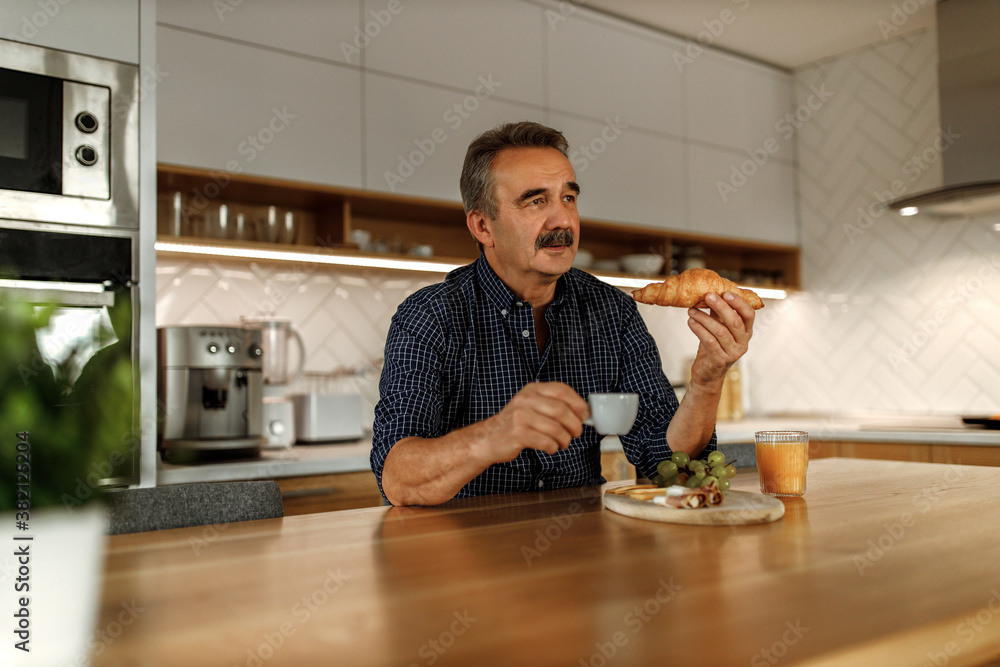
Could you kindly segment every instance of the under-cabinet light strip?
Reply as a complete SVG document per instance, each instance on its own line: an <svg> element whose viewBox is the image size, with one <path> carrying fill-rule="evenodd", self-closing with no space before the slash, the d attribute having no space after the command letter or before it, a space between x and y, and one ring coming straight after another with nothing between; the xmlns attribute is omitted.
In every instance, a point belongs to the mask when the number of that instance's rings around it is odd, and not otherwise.
<svg viewBox="0 0 1000 667"><path fill-rule="evenodd" d="M177 243L157 241L154 248L159 252L176 253L288 262L324 264L328 265L446 273L463 265L460 264L429 261L418 259L397 259L366 256L332 255L298 252ZM617 287L643 287L650 283L651 278L633 278L595 274L601 280ZM753 289L761 298L784 299L787 295L786 290L754 287Z"/></svg>

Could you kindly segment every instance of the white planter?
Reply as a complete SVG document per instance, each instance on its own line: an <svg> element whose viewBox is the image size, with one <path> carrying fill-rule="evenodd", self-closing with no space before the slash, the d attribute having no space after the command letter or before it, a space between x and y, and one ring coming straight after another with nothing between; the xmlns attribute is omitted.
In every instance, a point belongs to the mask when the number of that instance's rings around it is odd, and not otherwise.
<svg viewBox="0 0 1000 667"><path fill-rule="evenodd" d="M103 507L92 505L71 511L56 507L31 511L27 530L18 530L14 513L0 514L0 616L3 620L2 645L0 649L0 664L26 666L74 666L90 664L99 609L104 557L106 520ZM16 648L23 640L17 631L25 625L28 652Z"/></svg>

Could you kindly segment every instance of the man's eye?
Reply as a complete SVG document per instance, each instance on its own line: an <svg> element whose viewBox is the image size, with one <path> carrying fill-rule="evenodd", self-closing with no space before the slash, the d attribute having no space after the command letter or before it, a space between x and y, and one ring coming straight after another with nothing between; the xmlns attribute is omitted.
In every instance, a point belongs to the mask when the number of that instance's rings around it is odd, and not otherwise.
<svg viewBox="0 0 1000 667"><path fill-rule="evenodd" d="M530 202L533 205L540 205L544 202L544 198L540 197L535 199Z"/></svg>
<svg viewBox="0 0 1000 667"><path fill-rule="evenodd" d="M571 194L572 195L565 195L564 197L564 201L571 202L575 202L576 200L576 196Z"/></svg>

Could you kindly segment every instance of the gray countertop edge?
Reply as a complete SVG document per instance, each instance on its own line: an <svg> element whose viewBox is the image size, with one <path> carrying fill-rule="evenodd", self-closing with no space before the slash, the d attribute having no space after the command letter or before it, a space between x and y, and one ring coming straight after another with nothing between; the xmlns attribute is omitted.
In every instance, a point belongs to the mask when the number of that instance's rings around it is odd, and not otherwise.
<svg viewBox="0 0 1000 667"><path fill-rule="evenodd" d="M301 445L288 450L264 451L260 460L212 463L182 466L159 463L157 484L161 485L297 477L366 471L370 470L369 453L372 441L368 438L349 443L325 445ZM828 420L782 418L749 420L742 422L720 422L717 427L718 444L724 446L753 443L755 430L807 430L813 440L849 442L900 443L989 446L1000 447L1000 430L990 430L950 428L913 428L832 423ZM621 452L620 440L610 435L601 442L601 453Z"/></svg>

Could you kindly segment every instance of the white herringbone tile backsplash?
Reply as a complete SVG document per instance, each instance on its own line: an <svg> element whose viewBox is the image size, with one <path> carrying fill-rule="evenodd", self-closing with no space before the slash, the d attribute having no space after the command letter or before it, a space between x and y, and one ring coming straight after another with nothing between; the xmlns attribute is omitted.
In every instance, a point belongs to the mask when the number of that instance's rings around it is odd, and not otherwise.
<svg viewBox="0 0 1000 667"><path fill-rule="evenodd" d="M808 105L813 90L825 87L830 97L802 123L797 135L798 191L801 228L803 290L758 312L754 340L744 363L749 414L883 410L922 413L1000 413L1000 234L992 228L1000 218L945 222L901 218L880 206L880 201L933 187L941 182L940 162L932 149L938 134L935 39L927 31L821 63L796 73L796 105ZM157 324L238 324L241 316L271 314L292 319L302 329L307 347L307 380L293 390L360 391L369 424L377 393L377 369L390 319L399 303L416 289L441 280L442 275L355 270L294 269L284 265L194 261L160 257L157 266ZM660 349L667 377L680 378L697 345L683 310L640 307Z"/></svg>
<svg viewBox="0 0 1000 667"><path fill-rule="evenodd" d="M879 202L940 185L941 165L935 143L939 135L935 35L925 32L814 65L795 74L797 105L806 102L812 86L824 86L833 95L797 132L799 209L801 222L803 291L761 313L748 361L753 413L885 410L924 413L1000 413L1000 233L993 230L1000 217L948 222L902 217L881 207Z"/></svg>

